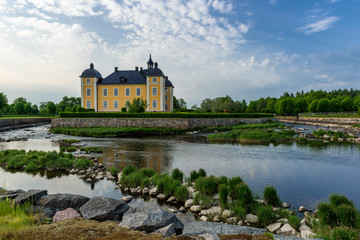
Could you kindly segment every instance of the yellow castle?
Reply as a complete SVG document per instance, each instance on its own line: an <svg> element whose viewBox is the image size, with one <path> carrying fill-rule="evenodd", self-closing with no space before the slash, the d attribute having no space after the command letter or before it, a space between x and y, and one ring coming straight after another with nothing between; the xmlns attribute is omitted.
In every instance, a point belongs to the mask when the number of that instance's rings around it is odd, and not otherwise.
<svg viewBox="0 0 360 240"><path fill-rule="evenodd" d="M173 91L174 87L168 77L164 75L157 62L152 62L151 53L149 59L147 62L147 69L135 67L135 70L119 70L116 66L114 72L105 78L103 78L99 71L96 70L93 63L90 64L90 68L83 71L80 77L81 79L81 106L87 109L93 109L97 112L112 112L121 111L121 108L125 107L126 103L131 101L135 98L141 98L147 101L148 106L146 111L157 112L171 112L173 109Z"/></svg>

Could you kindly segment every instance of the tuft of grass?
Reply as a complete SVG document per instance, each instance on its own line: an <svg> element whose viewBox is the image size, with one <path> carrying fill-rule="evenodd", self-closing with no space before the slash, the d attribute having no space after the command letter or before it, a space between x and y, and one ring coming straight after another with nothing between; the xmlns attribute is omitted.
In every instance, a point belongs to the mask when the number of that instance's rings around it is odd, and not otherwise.
<svg viewBox="0 0 360 240"><path fill-rule="evenodd" d="M272 206L278 207L279 205L280 207L281 202L277 194L276 188L272 186L268 186L264 188L263 197L266 203Z"/></svg>
<svg viewBox="0 0 360 240"><path fill-rule="evenodd" d="M335 227L331 233L330 240L360 240L360 235L358 230L349 228L350 227L337 227L336 229Z"/></svg>
<svg viewBox="0 0 360 240"><path fill-rule="evenodd" d="M217 193L218 187L218 180L217 178L213 176L208 176L210 177L201 177L196 179L195 184L195 189L198 191L200 191L200 193L208 196L212 196Z"/></svg>
<svg viewBox="0 0 360 240"><path fill-rule="evenodd" d="M171 176L172 178L181 182L183 182L184 175L182 171L181 171L177 168L175 168L172 172Z"/></svg>
<svg viewBox="0 0 360 240"><path fill-rule="evenodd" d="M184 186L178 186L175 188L174 195L177 201L181 202L185 202L188 198L189 197L189 193L186 187Z"/></svg>
<svg viewBox="0 0 360 240"><path fill-rule="evenodd" d="M203 177L207 177L205 176L207 175L205 170L201 168L197 171L195 170L190 172L190 179L189 177L190 182L195 182L197 178Z"/></svg>
<svg viewBox="0 0 360 240"><path fill-rule="evenodd" d="M227 209L228 207L228 197L229 193L228 188L225 184L220 184L219 187L219 203L222 209Z"/></svg>
<svg viewBox="0 0 360 240"><path fill-rule="evenodd" d="M101 148L95 147L82 147L81 146L80 151L85 151L87 153L103 153L103 150Z"/></svg>
<svg viewBox="0 0 360 240"><path fill-rule="evenodd" d="M274 213L271 206L259 206L257 209L257 215L259 219L259 224L264 227L276 221L277 218L275 212Z"/></svg>
<svg viewBox="0 0 360 240"><path fill-rule="evenodd" d="M301 220L299 219L297 215L289 215L288 218L289 223L294 229L298 231L301 225Z"/></svg>
<svg viewBox="0 0 360 240"><path fill-rule="evenodd" d="M108 171L112 174L110 175L116 176L117 176L117 175L120 171L117 167L113 166L112 166L108 168L107 167L107 171Z"/></svg>
<svg viewBox="0 0 360 240"><path fill-rule="evenodd" d="M131 165L127 165L122 171L122 174L126 176L127 175L131 174L133 172L137 171L137 168Z"/></svg>

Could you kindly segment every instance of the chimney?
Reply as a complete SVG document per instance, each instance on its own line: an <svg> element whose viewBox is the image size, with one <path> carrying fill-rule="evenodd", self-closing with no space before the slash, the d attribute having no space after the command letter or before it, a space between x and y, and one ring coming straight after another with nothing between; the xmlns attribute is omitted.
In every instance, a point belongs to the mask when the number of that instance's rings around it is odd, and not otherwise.
<svg viewBox="0 0 360 240"><path fill-rule="evenodd" d="M140 71L144 70L143 69L143 67L140 67Z"/></svg>
<svg viewBox="0 0 360 240"><path fill-rule="evenodd" d="M168 80L168 76L165 76L165 79Z"/></svg>
<svg viewBox="0 0 360 240"><path fill-rule="evenodd" d="M135 69L136 73L137 72L139 71L139 67L136 66Z"/></svg>
<svg viewBox="0 0 360 240"><path fill-rule="evenodd" d="M90 69L94 69L94 64L92 62L90 65Z"/></svg>
<svg viewBox="0 0 360 240"><path fill-rule="evenodd" d="M155 68L158 68L158 64L159 63L155 62Z"/></svg>
<svg viewBox="0 0 360 240"><path fill-rule="evenodd" d="M118 72L118 67L115 67L115 72Z"/></svg>

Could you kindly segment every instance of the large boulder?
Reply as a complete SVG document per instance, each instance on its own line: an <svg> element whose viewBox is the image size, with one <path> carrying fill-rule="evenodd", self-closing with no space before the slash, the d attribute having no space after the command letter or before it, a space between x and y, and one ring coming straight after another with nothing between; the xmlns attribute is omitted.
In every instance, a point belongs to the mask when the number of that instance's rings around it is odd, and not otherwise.
<svg viewBox="0 0 360 240"><path fill-rule="evenodd" d="M22 190L6 190L2 188L1 190L0 188L0 200L7 199L13 199L17 197L20 193L24 193L24 191Z"/></svg>
<svg viewBox="0 0 360 240"><path fill-rule="evenodd" d="M181 221L177 218L175 214L169 212L162 209L151 210L147 209L139 208L132 208L124 214L122 220L119 224L120 227L130 228L130 229L142 231L149 233L166 226L173 224L176 232L179 233L181 232L184 226Z"/></svg>
<svg viewBox="0 0 360 240"><path fill-rule="evenodd" d="M162 228L156 230L155 233L159 233L163 236L161 237L170 237L174 235L176 235L176 233L175 228L173 223L169 225Z"/></svg>
<svg viewBox="0 0 360 240"><path fill-rule="evenodd" d="M231 225L222 223L210 222L191 222L184 225L183 233L181 234L186 235L198 235L207 233L212 234L248 234L261 235L268 231L267 230L258 228L248 227L235 225Z"/></svg>
<svg viewBox="0 0 360 240"><path fill-rule="evenodd" d="M82 206L91 199L89 198L84 196L72 194L52 194L41 197L36 204L38 206L45 207L58 211L64 210L68 208L72 208L76 210L79 210L81 206Z"/></svg>
<svg viewBox="0 0 360 240"><path fill-rule="evenodd" d="M84 204L79 210L84 219L89 219L101 221L110 220L121 220L122 217L124 212L125 212L129 209L129 205L123 201L111 198L101 197L94 197Z"/></svg>
<svg viewBox="0 0 360 240"><path fill-rule="evenodd" d="M28 191L23 193L17 194L19 195L14 198L15 204L21 204L26 203L28 202L32 204L36 204L37 202L42 196L47 195L47 190L30 190Z"/></svg>
<svg viewBox="0 0 360 240"><path fill-rule="evenodd" d="M60 211L56 212L52 219L53 219L53 222L63 221L64 220L72 218L81 217L81 216L75 209L71 208L67 208L67 209Z"/></svg>

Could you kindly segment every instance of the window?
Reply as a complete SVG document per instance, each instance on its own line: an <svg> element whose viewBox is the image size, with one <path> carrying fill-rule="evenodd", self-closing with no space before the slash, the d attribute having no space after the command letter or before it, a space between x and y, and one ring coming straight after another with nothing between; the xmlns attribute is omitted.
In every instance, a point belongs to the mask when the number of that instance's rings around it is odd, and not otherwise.
<svg viewBox="0 0 360 240"><path fill-rule="evenodd" d="M168 95L165 95L165 101L168 101Z"/></svg>
<svg viewBox="0 0 360 240"><path fill-rule="evenodd" d="M105 88L103 90L103 96L106 96L104 97L108 96L108 90L109 89Z"/></svg>
<svg viewBox="0 0 360 240"><path fill-rule="evenodd" d="M119 101L115 100L114 103L114 109L118 109L119 107Z"/></svg>
<svg viewBox="0 0 360 240"><path fill-rule="evenodd" d="M154 87L152 89L152 94L153 96L157 96L157 89L158 88Z"/></svg>
<svg viewBox="0 0 360 240"><path fill-rule="evenodd" d="M152 80L153 83L156 83L157 82L157 78L155 76Z"/></svg>
<svg viewBox="0 0 360 240"><path fill-rule="evenodd" d="M103 108L106 109L108 108L108 101L103 101Z"/></svg>
<svg viewBox="0 0 360 240"><path fill-rule="evenodd" d="M86 96L91 96L91 89L90 88L86 88Z"/></svg>
<svg viewBox="0 0 360 240"><path fill-rule="evenodd" d="M165 104L165 111L168 111L168 106L169 105Z"/></svg>
<svg viewBox="0 0 360 240"><path fill-rule="evenodd" d="M155 109L157 108L157 100L153 100L152 103L152 108Z"/></svg>
<svg viewBox="0 0 360 240"><path fill-rule="evenodd" d="M166 93L168 90L167 86L165 89Z"/></svg>
<svg viewBox="0 0 360 240"><path fill-rule="evenodd" d="M140 96L141 94L141 88L136 88L136 96Z"/></svg>
<svg viewBox="0 0 360 240"><path fill-rule="evenodd" d="M130 96L130 88L125 88L125 96Z"/></svg>
<svg viewBox="0 0 360 240"><path fill-rule="evenodd" d="M91 83L91 79L89 77L87 80L86 78L86 83Z"/></svg>
<svg viewBox="0 0 360 240"><path fill-rule="evenodd" d="M114 88L114 96L118 96L118 88Z"/></svg>
<svg viewBox="0 0 360 240"><path fill-rule="evenodd" d="M87 109L91 109L91 101L86 101L86 107Z"/></svg>

